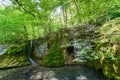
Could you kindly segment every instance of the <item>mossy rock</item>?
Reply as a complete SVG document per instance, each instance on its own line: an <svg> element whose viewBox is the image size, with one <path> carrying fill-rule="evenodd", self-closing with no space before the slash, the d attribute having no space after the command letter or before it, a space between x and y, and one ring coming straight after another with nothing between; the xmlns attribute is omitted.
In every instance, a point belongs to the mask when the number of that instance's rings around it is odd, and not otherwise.
<svg viewBox="0 0 120 80"><path fill-rule="evenodd" d="M96 60L92 61L89 62L89 66L93 67L98 70L102 70L103 74L107 77L111 79L118 80L120 80L120 71L119 66L116 61L108 60L110 59L105 59L101 65L100 60Z"/></svg>
<svg viewBox="0 0 120 80"><path fill-rule="evenodd" d="M19 45L11 44L5 54L1 55L0 56L0 68L6 68L15 67L24 66L30 64L26 56L25 49L24 51L24 46L22 45L23 46Z"/></svg>
<svg viewBox="0 0 120 80"><path fill-rule="evenodd" d="M42 62L42 65L45 66L54 67L63 66L65 61L64 60L63 52L61 51L63 51L59 46L59 44L55 43L53 44L52 45L50 48L48 53L44 58Z"/></svg>
<svg viewBox="0 0 120 80"><path fill-rule="evenodd" d="M21 53L17 54L5 54L1 56L0 57L0 68L9 68L14 67L25 66L30 64L28 60L25 55L25 53Z"/></svg>
<svg viewBox="0 0 120 80"><path fill-rule="evenodd" d="M99 37L99 42L102 43L107 43L105 42L114 43L118 43L120 40L120 18L116 18L118 19L110 20L112 21L108 22L105 24L99 29L101 37Z"/></svg>
<svg viewBox="0 0 120 80"><path fill-rule="evenodd" d="M6 53L9 54L16 54L23 51L24 50L24 46L21 46L12 44L12 45L9 46L9 48Z"/></svg>
<svg viewBox="0 0 120 80"><path fill-rule="evenodd" d="M113 20L112 20L108 22L98 29L99 33L99 34L95 42L96 43L95 47L94 51L95 49L96 54L99 54L100 56L99 60L90 61L89 65L97 69L101 69L102 70L104 75L112 79L116 80L120 80L120 64L119 66L120 62L120 49L119 51L120 47L120 18L118 18Z"/></svg>

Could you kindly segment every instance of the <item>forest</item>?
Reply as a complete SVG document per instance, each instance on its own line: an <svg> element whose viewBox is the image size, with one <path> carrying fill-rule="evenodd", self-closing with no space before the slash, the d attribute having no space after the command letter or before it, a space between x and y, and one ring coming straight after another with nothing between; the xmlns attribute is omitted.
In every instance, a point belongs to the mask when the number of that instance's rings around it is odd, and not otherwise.
<svg viewBox="0 0 120 80"><path fill-rule="evenodd" d="M0 0L0 76L0 80L120 80L120 0ZM73 75L76 73L77 74L81 72L76 72L82 65L85 69L89 71L89 67L97 71L102 75L102 79L100 76L95 78L90 78L83 70L84 75L77 77ZM70 77L65 74L63 74L59 71L64 70L70 72L74 77L75 78ZM94 71L88 75L92 76L96 75ZM54 73L57 77L51 77ZM15 75L18 74L18 77L13 76ZM26 72L26 75L21 75ZM6 70L7 70L13 74L7 72ZM46 71L47 69L52 71ZM29 77L25 76L29 74ZM46 68L44 69L40 67ZM70 67L74 67L73 69ZM24 76L24 78L20 76ZM64 75L64 77L61 76Z"/></svg>

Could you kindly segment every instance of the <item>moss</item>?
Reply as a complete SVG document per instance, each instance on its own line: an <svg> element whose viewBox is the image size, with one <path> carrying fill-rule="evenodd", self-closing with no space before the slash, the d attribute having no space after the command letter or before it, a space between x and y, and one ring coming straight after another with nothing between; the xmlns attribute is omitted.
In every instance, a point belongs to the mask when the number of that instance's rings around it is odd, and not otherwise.
<svg viewBox="0 0 120 80"><path fill-rule="evenodd" d="M5 54L1 56L0 57L0 68L6 68L15 67L24 66L29 64L29 62L26 57L25 54L26 53L20 53L18 54Z"/></svg>
<svg viewBox="0 0 120 80"><path fill-rule="evenodd" d="M29 64L29 62L26 57L26 54L24 49L24 45L20 44L22 45L15 44L11 44L6 53L5 54L0 56L0 68L8 68L13 67L24 66Z"/></svg>
<svg viewBox="0 0 120 80"><path fill-rule="evenodd" d="M90 61L89 65L97 69L101 69L102 70L104 75L112 79L116 80L120 80L120 64L119 66L120 62L120 49L119 51L120 47L120 18L116 18L118 19L110 20L112 21L108 22L101 27L100 28L98 31L100 32L99 35L101 35L96 38L94 51L97 52L95 53L100 55L99 60Z"/></svg>
<svg viewBox="0 0 120 80"><path fill-rule="evenodd" d="M63 66L65 61L64 62L64 57L62 51L62 50L59 46L59 44L55 43L53 44L52 45L48 53L44 58L42 62L42 65L45 66L50 66L54 67Z"/></svg>
<svg viewBox="0 0 120 80"><path fill-rule="evenodd" d="M117 73L114 69L113 65L118 66L116 65L115 65L113 61L105 60L103 66L102 64L103 67L102 68L104 75L105 75L110 78L114 78L117 74Z"/></svg>
<svg viewBox="0 0 120 80"><path fill-rule="evenodd" d="M104 59L102 64L101 65L100 60L98 60L90 61L88 65L92 67L93 67L98 70L102 70L103 74L109 78L112 79L116 80L120 80L120 76L119 72L120 72L118 65L116 62L108 59Z"/></svg>
<svg viewBox="0 0 120 80"><path fill-rule="evenodd" d="M118 63L115 61L107 59L104 59L102 63L102 65L100 61L101 60L98 60L90 61L88 65L92 67L93 67L98 70L102 70L103 74L109 78L117 80L119 80L120 76L120 72L119 74L120 70L119 68L120 68Z"/></svg>
<svg viewBox="0 0 120 80"><path fill-rule="evenodd" d="M7 54L16 54L23 51L23 46L14 45L10 45L9 50L8 48Z"/></svg>

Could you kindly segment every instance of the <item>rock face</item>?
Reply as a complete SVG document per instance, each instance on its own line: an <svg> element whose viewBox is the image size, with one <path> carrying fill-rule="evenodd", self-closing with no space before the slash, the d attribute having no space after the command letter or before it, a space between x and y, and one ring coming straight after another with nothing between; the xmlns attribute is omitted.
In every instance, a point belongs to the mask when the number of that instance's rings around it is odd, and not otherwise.
<svg viewBox="0 0 120 80"><path fill-rule="evenodd" d="M33 52L37 54L34 55L37 57L41 57L45 55L46 53L47 55L47 42L45 42L40 45L41 46L36 47L35 51Z"/></svg>
<svg viewBox="0 0 120 80"><path fill-rule="evenodd" d="M88 59L89 59L88 53L89 54L91 52L92 48L91 42L95 37L95 31L97 27L94 25L82 25L82 26L70 28L71 29L64 29L61 31L62 35L61 33L62 37L61 40L62 44L61 42L61 47L64 48L64 53L66 64L71 65L69 64L74 64L76 62L84 62ZM69 48L72 47L71 49Z"/></svg>
<svg viewBox="0 0 120 80"><path fill-rule="evenodd" d="M6 53L9 47L9 44L3 44L5 45L0 45L0 56Z"/></svg>
<svg viewBox="0 0 120 80"><path fill-rule="evenodd" d="M99 58L99 59L92 61L91 61L89 65L93 67L94 67L99 70L99 69L103 71L104 75L106 75L106 76L115 80L120 80L120 18L119 18L112 20L109 22L105 24L101 27L100 28L99 30L98 28L99 33L97 38L96 39L95 49L93 50L97 53L95 55L101 56Z"/></svg>
<svg viewBox="0 0 120 80"><path fill-rule="evenodd" d="M32 56L31 56L33 60L36 60L34 61L41 65L41 63L45 55L48 53L47 42L45 39L46 38L41 38L33 40L33 45L32 43L33 47L32 52Z"/></svg>
<svg viewBox="0 0 120 80"><path fill-rule="evenodd" d="M1 53L0 58L0 68L6 68L15 67L28 65L29 63L26 57L26 53L23 51L22 47L18 47L17 45L11 45L13 44L9 45L1 45L0 48L0 55Z"/></svg>
<svg viewBox="0 0 120 80"><path fill-rule="evenodd" d="M91 25L82 25L82 26L70 28L70 29L65 28L60 30L56 32L50 33L51 34L47 36L47 40L45 41L41 39L36 41L35 40L35 44L38 44L36 45L35 46L35 50L34 48L33 54L35 57L35 59L42 62L42 58L44 62L45 60L43 59L48 59L44 57L47 56L48 53L50 57L49 51L50 53L52 49L50 49L54 47L51 46L57 43L58 44L59 44L60 47L62 51L61 54L65 56L64 57L65 65L71 65L75 63L76 61L83 62L82 59L84 59L87 54L88 52L89 54L89 51L88 47L87 46L89 45L91 49L90 43L91 45L91 38L92 40L94 36L93 33L94 32L96 28L95 27L97 26ZM84 52L82 48L86 49L87 50L88 50L87 52L84 53L86 54L82 53ZM55 51L55 50L55 48L53 53L60 53ZM53 54L50 56L54 56L57 54ZM84 27L84 29L82 28L80 27ZM81 46L81 47L78 46L82 45ZM81 58L81 59L78 58L82 57ZM80 55L83 54L84 54L84 55ZM58 61L57 59L56 61ZM49 62L48 63L49 65Z"/></svg>

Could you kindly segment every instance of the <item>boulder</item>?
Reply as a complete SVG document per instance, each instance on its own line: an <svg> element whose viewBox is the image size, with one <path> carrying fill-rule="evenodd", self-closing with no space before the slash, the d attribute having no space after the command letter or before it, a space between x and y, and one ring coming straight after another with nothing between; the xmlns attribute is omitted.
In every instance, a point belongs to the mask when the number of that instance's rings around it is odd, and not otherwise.
<svg viewBox="0 0 120 80"><path fill-rule="evenodd" d="M99 28L101 29L98 29L99 34L98 34L96 39L95 40L95 44L94 48L95 54L94 56L99 55L99 59L91 61L90 61L89 65L99 70L103 70L102 71L104 74L105 75L110 78L116 80L120 80L120 18L118 18L113 20L112 20L106 23L101 27Z"/></svg>
<svg viewBox="0 0 120 80"><path fill-rule="evenodd" d="M5 45L1 44L0 47L0 56L6 53L9 47L9 44L3 44Z"/></svg>
<svg viewBox="0 0 120 80"><path fill-rule="evenodd" d="M8 68L15 67L24 66L29 64L29 62L26 57L26 54L24 50L24 46L15 45L11 44L10 45L6 44L4 45L0 45L0 55L1 53L0 58L0 68Z"/></svg>

